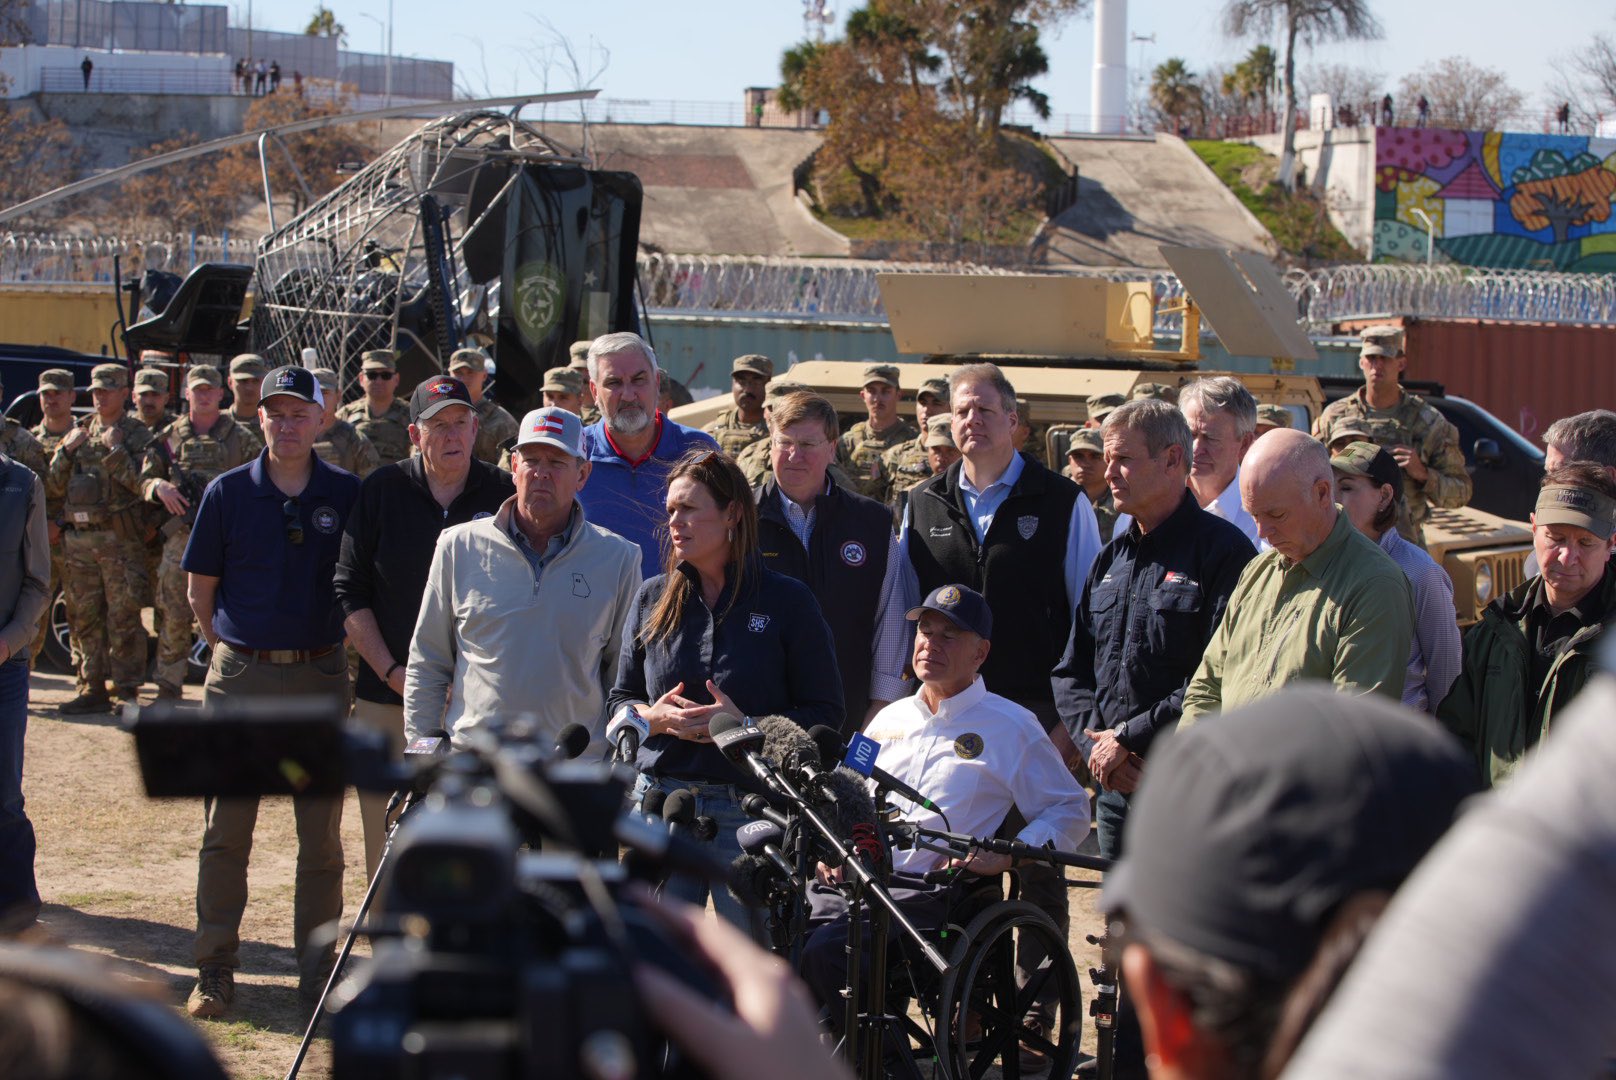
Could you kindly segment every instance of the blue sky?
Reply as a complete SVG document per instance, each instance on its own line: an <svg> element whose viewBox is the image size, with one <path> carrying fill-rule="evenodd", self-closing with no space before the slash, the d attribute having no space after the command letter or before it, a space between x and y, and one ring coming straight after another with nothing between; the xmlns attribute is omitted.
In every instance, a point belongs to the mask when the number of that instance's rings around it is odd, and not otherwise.
<svg viewBox="0 0 1616 1080"><path fill-rule="evenodd" d="M485 63L489 88L498 94L541 90L539 44L547 36L533 16L545 17L582 57L601 45L610 51L609 65L599 82L604 96L625 99L740 102L742 88L776 83L780 51L803 38L802 0L697 0L685 3L651 3L646 0L590 0L566 5L498 0L463 0L450 6L434 0L394 0L395 48L399 54L455 60L461 81L482 90ZM1532 108L1542 106L1554 67L1593 30L1616 33L1616 7L1581 0L1536 0L1528 7L1499 0L1426 0L1418 4L1371 0L1387 34L1382 41L1318 49L1313 59L1368 67L1380 71L1391 89L1402 75L1441 57L1464 54L1477 63L1504 70ZM1224 39L1219 26L1219 3L1193 0L1135 0L1129 11L1129 32L1157 37L1143 46L1146 69L1170 56L1183 56L1195 72L1236 59L1253 43ZM1053 71L1041 84L1057 113L1088 114L1093 22L1077 16L1044 38ZM360 12L386 20L388 0L327 0L350 32L350 48L380 52L378 25ZM254 17L272 30L298 30L302 24L289 7L262 5ZM571 83L561 67L552 65L552 90ZM1141 46L1131 45L1128 63L1135 64ZM857 4L837 3L839 18ZM1590 28L1587 11L1599 12Z"/></svg>

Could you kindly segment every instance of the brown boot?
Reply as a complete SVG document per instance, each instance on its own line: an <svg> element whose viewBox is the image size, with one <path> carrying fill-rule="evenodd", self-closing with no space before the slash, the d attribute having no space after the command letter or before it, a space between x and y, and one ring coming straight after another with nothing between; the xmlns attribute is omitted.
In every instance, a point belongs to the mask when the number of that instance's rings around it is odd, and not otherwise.
<svg viewBox="0 0 1616 1080"><path fill-rule="evenodd" d="M114 688L113 695L119 704L139 705L139 685L121 685Z"/></svg>
<svg viewBox="0 0 1616 1080"><path fill-rule="evenodd" d="M199 978L186 1003L186 1010L190 1016L201 1019L221 1018L229 1010L234 998L233 972L228 968L221 966L204 966L199 973Z"/></svg>
<svg viewBox="0 0 1616 1080"><path fill-rule="evenodd" d="M180 700L184 697L181 689L165 682L158 681L154 700Z"/></svg>
<svg viewBox="0 0 1616 1080"><path fill-rule="evenodd" d="M60 705L57 711L62 715L81 715L104 714L111 710L112 704L104 685L99 686L89 686L74 698Z"/></svg>

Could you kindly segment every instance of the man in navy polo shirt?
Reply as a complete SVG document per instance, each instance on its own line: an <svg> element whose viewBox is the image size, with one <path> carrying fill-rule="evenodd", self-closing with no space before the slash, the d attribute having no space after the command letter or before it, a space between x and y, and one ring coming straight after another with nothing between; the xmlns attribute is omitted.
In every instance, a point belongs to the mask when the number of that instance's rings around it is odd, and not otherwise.
<svg viewBox="0 0 1616 1080"><path fill-rule="evenodd" d="M593 396L603 416L584 430L584 449L592 471L579 497L588 520L634 542L641 549L642 576L648 578L662 571L662 537L666 530L665 487L669 466L691 449L718 450L716 441L705 432L670 421L657 408L659 385L657 362L652 348L634 332L619 332L598 337L590 345L587 362Z"/></svg>
<svg viewBox="0 0 1616 1080"><path fill-rule="evenodd" d="M333 580L345 521L360 489L357 476L321 462L312 450L323 419L323 393L312 371L284 366L265 376L259 410L266 448L254 461L221 474L205 491L182 563L188 574L188 597L213 654L204 689L205 708L229 699L293 695L329 695L334 710L347 710L349 692L341 610L334 601ZM247 897L247 866L258 805L257 798L207 798L199 864L195 953L200 978L186 1005L192 1017L222 1017L234 998L233 972L238 966L239 928ZM298 851L293 933L299 968L299 995L307 1002L318 997L333 961L331 946L309 947L313 928L341 918L343 857L340 839L341 799L294 796Z"/></svg>

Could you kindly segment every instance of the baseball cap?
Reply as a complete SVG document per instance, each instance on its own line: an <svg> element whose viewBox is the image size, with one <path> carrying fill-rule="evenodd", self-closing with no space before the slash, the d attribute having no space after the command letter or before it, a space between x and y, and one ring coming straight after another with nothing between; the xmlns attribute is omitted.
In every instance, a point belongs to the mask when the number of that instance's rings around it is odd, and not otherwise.
<svg viewBox="0 0 1616 1080"><path fill-rule="evenodd" d="M528 412L523 418L515 445L517 449L530 444L540 444L556 447L579 459L585 456L582 443L582 421L575 413L556 407L545 407Z"/></svg>
<svg viewBox="0 0 1616 1080"><path fill-rule="evenodd" d="M1534 512L1534 525L1563 524L1578 526L1587 530L1603 540L1609 540L1616 531L1616 501L1591 488L1568 485L1543 486L1538 495Z"/></svg>
<svg viewBox="0 0 1616 1080"><path fill-rule="evenodd" d="M378 349L362 352L361 371L384 371L388 373L396 373L396 354L394 350L388 349Z"/></svg>
<svg viewBox="0 0 1616 1080"><path fill-rule="evenodd" d="M1167 384L1156 382L1143 382L1135 385L1131 391L1130 398L1134 400L1147 399L1161 400L1176 405L1179 397L1178 388Z"/></svg>
<svg viewBox="0 0 1616 1080"><path fill-rule="evenodd" d="M242 353L233 358L229 366L229 374L232 378L239 377L264 378L268 371L267 361L261 355L250 353Z"/></svg>
<svg viewBox="0 0 1616 1080"><path fill-rule="evenodd" d="M1402 476L1400 466L1388 452L1374 443L1365 441L1353 441L1329 458L1332 468L1346 474L1365 477L1377 485L1390 485L1397 494L1402 493Z"/></svg>
<svg viewBox="0 0 1616 1080"><path fill-rule="evenodd" d="M1360 332L1360 356L1394 356L1402 353L1404 334L1400 327L1388 324L1383 324L1366 328Z"/></svg>
<svg viewBox="0 0 1616 1080"><path fill-rule="evenodd" d="M1350 418L1334 425L1328 433L1328 445L1333 446L1344 439L1350 438L1355 441L1374 442L1373 438L1362 421L1354 418Z"/></svg>
<svg viewBox="0 0 1616 1080"><path fill-rule="evenodd" d="M474 408L467 388L461 380L449 375L437 375L422 381L415 387L410 400L410 420L413 425L431 417L453 405L462 405L468 408Z"/></svg>
<svg viewBox="0 0 1616 1080"><path fill-rule="evenodd" d="M1359 891L1396 889L1452 822L1463 800L1480 790L1480 774L1449 733L1432 721L1380 698L1339 694L1325 684L1302 684L1158 742L1151 761L1151 779L1132 800L1126 831L1126 853L1106 878L1100 907L1110 914L1126 908L1130 929L1168 940L1286 984L1306 969L1337 906Z"/></svg>
<svg viewBox="0 0 1616 1080"><path fill-rule="evenodd" d="M772 378L774 373L774 364L770 358L761 354L745 354L734 359L732 363L732 374L747 372L759 375L766 380Z"/></svg>
<svg viewBox="0 0 1616 1080"><path fill-rule="evenodd" d="M100 364L93 367L91 375L90 386L94 388L112 389L128 387L128 375L126 370L122 365L114 364Z"/></svg>
<svg viewBox="0 0 1616 1080"><path fill-rule="evenodd" d="M926 425L925 440L924 444L927 448L936 447L955 447L951 425L951 416L947 414L941 414L929 418Z"/></svg>
<svg viewBox="0 0 1616 1080"><path fill-rule="evenodd" d="M312 371L298 366L282 366L271 371L265 376L260 402L265 405L274 396L291 396L301 400L323 406L324 397L317 379Z"/></svg>
<svg viewBox="0 0 1616 1080"><path fill-rule="evenodd" d="M582 395L584 388L584 376L579 372L567 366L547 369L540 390L578 395Z"/></svg>
<svg viewBox="0 0 1616 1080"><path fill-rule="evenodd" d="M206 385L216 388L222 387L223 379L221 372L215 367L208 365L193 365L188 370L186 377L186 386Z"/></svg>
<svg viewBox="0 0 1616 1080"><path fill-rule="evenodd" d="M1262 403L1257 406L1257 423L1262 424L1267 424L1277 428L1288 428L1292 426L1292 418L1289 410L1278 404Z"/></svg>
<svg viewBox="0 0 1616 1080"><path fill-rule="evenodd" d="M811 392L811 388L802 383L786 379L778 379L771 382L767 387L765 393L766 402L780 399L793 393L802 392Z"/></svg>
<svg viewBox="0 0 1616 1080"><path fill-rule="evenodd" d="M960 628L977 634L986 639L991 639L992 623L992 614L983 596L971 588L961 585L943 585L932 591L921 604L906 613L906 619L917 622L922 611L930 610L942 614Z"/></svg>
<svg viewBox="0 0 1616 1080"><path fill-rule="evenodd" d="M46 369L40 373L38 379L38 389L42 390L47 389L74 390L73 375L69 370L59 369Z"/></svg>
<svg viewBox="0 0 1616 1080"><path fill-rule="evenodd" d="M899 369L894 365L885 365L877 364L864 367L862 385L866 386L874 382L887 383L895 388L899 387Z"/></svg>
<svg viewBox="0 0 1616 1080"><path fill-rule="evenodd" d="M464 368L486 371L486 362L488 358L481 349L473 348L462 348L457 350L451 355L447 370L451 374L457 370Z"/></svg>
<svg viewBox="0 0 1616 1080"><path fill-rule="evenodd" d="M589 350L593 340L580 340L573 342L569 348L570 366L577 368L585 367Z"/></svg>
<svg viewBox="0 0 1616 1080"><path fill-rule="evenodd" d="M152 391L167 393L170 387L170 382L168 374L160 369L152 368L143 368L135 373L134 383L138 393Z"/></svg>
<svg viewBox="0 0 1616 1080"><path fill-rule="evenodd" d="M924 379L916 393L917 400L921 395L930 394L945 402L949 400L949 391L947 379L939 377Z"/></svg>
<svg viewBox="0 0 1616 1080"><path fill-rule="evenodd" d="M1103 439L1098 429L1083 428L1073 431L1070 437L1068 448L1068 454L1078 451L1091 451L1097 453L1103 453Z"/></svg>
<svg viewBox="0 0 1616 1080"><path fill-rule="evenodd" d="M1103 420L1110 412L1124 404L1127 400L1122 394L1113 393L1091 397L1087 403L1088 418L1095 420Z"/></svg>
<svg viewBox="0 0 1616 1080"><path fill-rule="evenodd" d="M310 369L327 395L334 393L339 389L340 376L335 370L327 368L314 368Z"/></svg>

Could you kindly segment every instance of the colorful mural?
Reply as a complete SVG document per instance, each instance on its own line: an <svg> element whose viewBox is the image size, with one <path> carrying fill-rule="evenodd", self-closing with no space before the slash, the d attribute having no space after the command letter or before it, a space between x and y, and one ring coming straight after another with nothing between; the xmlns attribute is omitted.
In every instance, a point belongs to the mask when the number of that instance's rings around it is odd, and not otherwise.
<svg viewBox="0 0 1616 1080"><path fill-rule="evenodd" d="M1424 262L1427 243L1426 227L1415 209L1429 216L1435 237L1435 259L1474 266L1616 272L1616 222L1612 213L1612 198L1616 193L1616 140L1579 136L1399 128L1376 129L1376 192L1372 260Z"/></svg>

